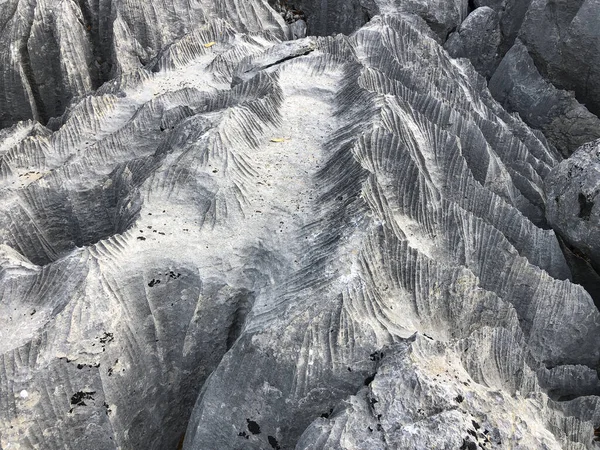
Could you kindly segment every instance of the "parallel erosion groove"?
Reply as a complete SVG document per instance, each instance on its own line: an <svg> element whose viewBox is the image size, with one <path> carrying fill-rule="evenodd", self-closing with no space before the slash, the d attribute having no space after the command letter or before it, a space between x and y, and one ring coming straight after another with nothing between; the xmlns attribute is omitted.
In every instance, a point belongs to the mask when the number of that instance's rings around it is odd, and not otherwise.
<svg viewBox="0 0 600 450"><path fill-rule="evenodd" d="M112 0L61 2L7 0L12 15L1 37L18 36L34 22L29 57L18 46L3 62L22 71L28 57L35 66L19 87L50 116L60 113L59 102L74 97L63 114L43 125L29 120L0 131L0 448L117 450L296 449L531 448L591 450L600 422L600 312L594 303L598 260L598 143L587 144L565 161L547 137L496 103L478 70L494 70L496 51L512 36L506 16L519 9L511 0L296 0L216 0ZM479 23L491 24L496 31L482 65L451 57L441 44ZM538 119L545 133L574 147L580 143L552 120L581 110L573 98L554 90L544 97L558 115ZM523 45L509 52L530 86L547 88ZM10 108L20 96L9 76L0 87L3 124L15 121ZM497 71L490 86L506 87ZM506 102L522 99L517 88ZM40 80L56 80L56 89ZM505 57L503 71L513 67Z"/></svg>

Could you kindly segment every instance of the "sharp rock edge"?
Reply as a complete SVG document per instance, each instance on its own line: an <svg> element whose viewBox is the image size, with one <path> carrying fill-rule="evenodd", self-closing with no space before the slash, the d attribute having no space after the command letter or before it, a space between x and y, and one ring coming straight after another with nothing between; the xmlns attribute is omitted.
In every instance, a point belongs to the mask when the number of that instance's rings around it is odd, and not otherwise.
<svg viewBox="0 0 600 450"><path fill-rule="evenodd" d="M0 275L0 446L28 448L153 449L176 448L185 432L184 449L233 448L458 448L486 442L492 448L591 448L600 388L594 369L599 359L600 316L587 292L568 280L571 276L555 236L548 228L543 183L559 158L540 133L533 132L494 101L472 66L450 59L423 22L401 15L376 17L353 35L308 39L310 53L293 51L275 35L218 19L203 23L148 61L149 68L121 73L94 94L74 103L48 128L26 121L1 132ZM116 8L115 28L149 47L153 34L132 28L122 11ZM264 29L272 17L254 9L233 16Z"/></svg>
<svg viewBox="0 0 600 450"><path fill-rule="evenodd" d="M490 92L510 111L519 113L529 125L544 132L551 143L556 146L565 157L570 156L581 144L600 138L598 114L600 113L600 32L600 19L597 0L473 0L469 2L472 10L466 20L448 36L445 46L452 56L468 58L482 75L490 79Z"/></svg>
<svg viewBox="0 0 600 450"><path fill-rule="evenodd" d="M266 0L200 0L191 2L182 0L151 1L126 0L122 1L104 0L4 0L0 10L0 47L6 50L0 54L0 127L6 127L19 120L34 119L46 124L50 119L61 115L72 101L96 89L107 81L126 73L151 65L158 54L175 41L190 33L200 23L205 23L216 17L224 18L238 30L258 32L282 39L287 37L290 32L284 20L270 8Z"/></svg>

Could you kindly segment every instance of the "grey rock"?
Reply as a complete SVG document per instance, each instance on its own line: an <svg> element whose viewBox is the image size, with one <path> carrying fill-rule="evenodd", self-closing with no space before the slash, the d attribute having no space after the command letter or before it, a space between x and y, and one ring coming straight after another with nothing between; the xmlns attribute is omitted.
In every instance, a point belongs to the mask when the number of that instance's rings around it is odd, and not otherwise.
<svg viewBox="0 0 600 450"><path fill-rule="evenodd" d="M164 47L186 34L209 17L217 15L227 19L239 30L268 32L283 39L289 32L283 20L270 8L265 0L228 0L189 2L180 0L156 1L127 0L114 2L110 0L91 1L85 0L77 2L63 0L55 2L44 0L23 1L6 0L0 11L0 47L7 50L0 54L0 75L4 81L0 85L0 127L6 127L19 120L34 119L44 123L53 117L61 115L72 100L92 91L108 80L123 73L134 71L151 61Z"/></svg>
<svg viewBox="0 0 600 450"><path fill-rule="evenodd" d="M501 42L499 46L499 53L502 57L512 46L519 33L527 12L532 0L474 0L475 7L489 7L496 11L499 16L501 35Z"/></svg>
<svg viewBox="0 0 600 450"><path fill-rule="evenodd" d="M310 37L296 40L283 42L268 49L268 51L256 56L250 56L244 59L236 68L233 75L232 84L234 86L245 81L248 81L263 71L271 69L276 69L278 65L288 60L311 53L317 48L317 43L314 37Z"/></svg>
<svg viewBox="0 0 600 450"><path fill-rule="evenodd" d="M528 0L524 1L508 0L476 0L475 6L489 6L499 14L502 38L499 48L499 55L506 55L506 59L498 74L492 91L503 104L507 104L507 92L514 88L515 93L509 101L509 109L519 112L527 123L542 130L552 143L559 147L564 156L568 156L580 145L598 137L597 120L591 114L597 117L600 110L600 91L596 87L600 85L599 18L598 10L600 6L596 0ZM524 72L514 69L520 64ZM580 106L573 100L572 92ZM517 91L524 96L520 100ZM522 50L525 45L528 55Z"/></svg>
<svg viewBox="0 0 600 450"><path fill-rule="evenodd" d="M300 39L306 37L307 33L307 26L305 21L301 19L299 19L290 25L290 29L293 39Z"/></svg>
<svg viewBox="0 0 600 450"><path fill-rule="evenodd" d="M460 23L467 17L468 7L468 0L462 0L376 0L381 13L390 14L413 14L423 19L434 32L437 38L438 42L443 43L451 32L457 29Z"/></svg>
<svg viewBox="0 0 600 450"><path fill-rule="evenodd" d="M564 238L571 245L583 253L598 273L600 266L600 139L582 146L568 159L559 164L550 174L545 183L548 200L547 214L549 222Z"/></svg>
<svg viewBox="0 0 600 450"><path fill-rule="evenodd" d="M498 349L478 347L478 355L468 341L452 346L418 335L386 348L383 358L368 385L343 401L330 417L315 419L299 440L297 449L332 449L439 448L448 449L471 448L537 448L560 449L572 446L568 441L551 437L545 430L548 425L553 426L557 435L569 428L555 419L549 406L539 394L535 376L523 361L523 354L513 360L495 361L489 357ZM519 345L510 339L509 332L482 330L482 334L493 333L495 345ZM592 421L585 423L582 431L592 433ZM519 419L507 420L515 411L519 411ZM472 376L474 367L479 376Z"/></svg>
<svg viewBox="0 0 600 450"><path fill-rule="evenodd" d="M307 22L307 35L326 36L339 33L350 34L369 21L371 17L379 12L377 3L382 0L330 0L326 1L318 0L274 0L270 2L289 23L297 21L296 17Z"/></svg>
<svg viewBox="0 0 600 450"><path fill-rule="evenodd" d="M549 277L504 246L517 236L502 224L512 208L530 209L514 197L508 210L493 198L507 184L481 179L481 161L468 153L488 146L497 176L511 176L509 150L497 142L512 142L501 123L510 124L512 136L529 133L531 147L519 147L550 162L557 160L532 134L491 100L472 68L455 64L427 35L426 29L390 17L375 19L348 40L324 41L316 52L280 65L279 80L285 92L314 92L333 106L332 121L325 154L312 154L320 168L315 194L323 203L304 233L289 242L314 242L310 251L296 255L300 272L283 285L272 284L257 299L240 336L203 387L188 428L184 448L199 449L211 447L280 448L382 448L385 441L399 448L417 448L447 442L447 448L461 445L474 421L487 414L498 448L502 441L518 440L524 448L588 445L574 437L561 411L537 384L535 371L542 365L575 367L572 373L588 375L598 353L588 328L574 346L551 335L573 332L572 328L557 331L560 322L549 317L565 317L574 311L564 304L561 290L567 286L580 314L572 326L582 320L596 330L598 315L588 295L580 287ZM425 352L419 365L424 371L438 370L441 376L449 365L473 378L474 387L465 387L452 371L444 382L432 376L422 391L423 399L407 390L421 379L406 369L414 359L390 356L400 368L387 368L388 346L408 337L416 330L457 347L447 352L460 362L431 363L433 353ZM342 78L334 62L340 54L359 56L354 80ZM495 234L495 245L485 246L488 256L482 260L474 246L467 257L467 243L457 236L472 236L471 245L479 245ZM310 67L324 67L329 52L337 57L328 63L331 76L325 79ZM364 384L376 384L381 372L383 382L376 396L368 397ZM583 437L593 435L592 422L577 422ZM548 408L523 413L532 397ZM423 74L429 67L444 67L434 77L424 79ZM567 385L560 375L548 382L550 389ZM455 398L462 393L468 400L459 414ZM563 311L549 315L548 305L564 305ZM506 423L505 418L518 411L519 424ZM315 73L300 83L293 73ZM415 192L414 186L422 183L434 191ZM490 398L498 408L497 415L489 415ZM536 278L537 294L525 287ZM575 354L587 361L578 370ZM529 315L532 297L536 308L535 318ZM437 342L438 353L445 354L446 344ZM511 270L497 266L504 257ZM350 404L356 416L343 413ZM425 61L423 48L433 49ZM438 89L444 89L446 95L435 98ZM475 183L454 183L466 177ZM296 96L284 96L284 106ZM552 270L547 262L538 265ZM400 69L410 62L410 70Z"/></svg>
<svg viewBox="0 0 600 450"><path fill-rule="evenodd" d="M476 9L462 22L457 31L451 34L443 46L453 58L465 58L469 59L477 71L487 78L491 77L497 67L499 60L498 52L501 41L501 36L499 18L498 14L492 9L488 7L482 7Z"/></svg>
<svg viewBox="0 0 600 450"><path fill-rule="evenodd" d="M548 226L544 183L561 158L547 141L493 99L483 79L468 61L451 59L422 17L397 11L375 18L351 35L280 41L288 31L282 17L256 3L206 3L209 19L153 48L154 32L126 29L127 20L116 21L123 49L114 61L124 68L92 94L75 100L46 127L29 120L0 131L0 444L1 448L175 449L182 440L184 449L345 448L457 446L474 442L514 442L524 448L589 448L600 413L593 373L600 359L600 314L586 291L574 283L555 234ZM147 37L145 68L140 66L137 44L127 34ZM450 7L438 30L445 30L458 7Z"/></svg>
<svg viewBox="0 0 600 450"><path fill-rule="evenodd" d="M573 93L559 90L541 76L525 46L517 39L514 46L505 56L489 83L489 89L496 99L508 110L518 112L525 121L532 126L541 130L545 135L560 151L566 157L572 154L578 147L587 142L600 138L600 120L576 100Z"/></svg>
<svg viewBox="0 0 600 450"><path fill-rule="evenodd" d="M519 36L527 47L544 76L559 88L573 90L579 101L595 114L600 113L600 46L600 16L598 12L599 4L597 0L560 0L556 1L542 0L534 0L530 6L520 31Z"/></svg>

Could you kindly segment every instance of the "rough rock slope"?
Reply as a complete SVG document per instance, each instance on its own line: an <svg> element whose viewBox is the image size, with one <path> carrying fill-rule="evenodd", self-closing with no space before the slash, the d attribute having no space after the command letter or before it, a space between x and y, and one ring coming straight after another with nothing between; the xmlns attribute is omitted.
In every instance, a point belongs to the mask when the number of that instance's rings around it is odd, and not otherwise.
<svg viewBox="0 0 600 450"><path fill-rule="evenodd" d="M124 1L102 0L4 0L0 6L0 48L6 49L0 53L0 127L5 127L19 120L35 119L45 124L50 118L61 115L72 100L96 89L104 82L121 74L152 63L160 51L194 29L197 24L211 17L225 18L239 30L270 33L280 38L287 36L288 31L283 19L270 8L266 0L204 0L194 1L174 0Z"/></svg>
<svg viewBox="0 0 600 450"><path fill-rule="evenodd" d="M495 98L510 111L518 112L529 125L543 131L551 142L566 156L571 155L579 146L600 137L600 121L597 117L600 111L600 45L600 17L597 0L475 0L469 3L474 9L456 31L450 35L445 47L453 57L464 57L470 59L477 70L491 80L490 89Z"/></svg>
<svg viewBox="0 0 600 450"><path fill-rule="evenodd" d="M555 235L547 224L544 180L560 158L543 136L500 108L471 64L449 58L424 20L401 13L376 17L352 35L280 41L275 33L245 33L248 27L211 17L158 54L146 69L124 71L50 122L53 131L35 122L22 122L0 132L1 183L0 448L169 449L182 442L185 449L451 448L592 448L594 428L600 420L598 375L600 316L586 290L568 281L571 275ZM258 23L271 23L269 13L256 12Z"/></svg>

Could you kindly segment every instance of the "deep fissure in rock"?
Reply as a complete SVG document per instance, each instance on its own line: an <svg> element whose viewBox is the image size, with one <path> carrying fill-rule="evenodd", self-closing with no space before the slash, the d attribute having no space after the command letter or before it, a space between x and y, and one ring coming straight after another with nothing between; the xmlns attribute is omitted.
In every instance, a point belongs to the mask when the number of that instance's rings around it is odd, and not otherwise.
<svg viewBox="0 0 600 450"><path fill-rule="evenodd" d="M315 0L297 0L293 1L283 0L269 0L269 4L283 16L287 23L291 23L301 19L307 22L307 35L320 36L328 36L340 33L348 35L361 27L366 23L378 12L375 3L365 7L360 0L331 0L327 1Z"/></svg>
<svg viewBox="0 0 600 450"><path fill-rule="evenodd" d="M595 304L596 308L600 309L600 272L594 266L590 259L584 255L581 251L571 245L555 230L557 237L564 255L573 277L572 281L577 284L581 285L591 296Z"/></svg>
<svg viewBox="0 0 600 450"><path fill-rule="evenodd" d="M579 193L578 198L580 209L578 216L579 217L584 220L589 221L592 209L595 203L588 199L587 196L582 193Z"/></svg>

